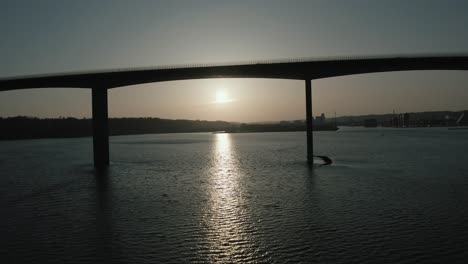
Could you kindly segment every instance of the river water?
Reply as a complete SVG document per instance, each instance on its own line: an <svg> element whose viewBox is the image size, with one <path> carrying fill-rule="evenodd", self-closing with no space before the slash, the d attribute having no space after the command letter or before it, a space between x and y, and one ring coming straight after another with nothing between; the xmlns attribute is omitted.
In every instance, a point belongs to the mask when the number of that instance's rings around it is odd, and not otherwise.
<svg viewBox="0 0 468 264"><path fill-rule="evenodd" d="M468 255L468 130L449 130L445 128L415 129L387 129L343 128L336 132L314 132L316 155L329 155L334 161L334 165L309 168L306 163L305 132L234 134L166 134L111 137L111 164L108 172L96 173L92 166L92 138L0 141L0 204L2 211L0 223L0 263L7 263L106 263L414 263L464 263Z"/></svg>

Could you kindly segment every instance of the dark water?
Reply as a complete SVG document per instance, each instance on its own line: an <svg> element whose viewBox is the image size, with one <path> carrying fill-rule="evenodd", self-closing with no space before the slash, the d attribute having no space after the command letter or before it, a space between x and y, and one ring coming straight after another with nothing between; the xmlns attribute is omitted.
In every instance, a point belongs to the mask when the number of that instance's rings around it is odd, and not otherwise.
<svg viewBox="0 0 468 264"><path fill-rule="evenodd" d="M0 263L81 263L85 262L158 263L381 263L464 263L468 256L468 130L426 129L343 129L337 132L318 132L314 134L316 154L330 155L336 162L331 166L309 169L305 160L305 133L224 134L185 134L124 136L111 138L111 166L106 175L96 175L92 167L91 138L17 141L0 142L0 197L2 213L0 223Z"/></svg>

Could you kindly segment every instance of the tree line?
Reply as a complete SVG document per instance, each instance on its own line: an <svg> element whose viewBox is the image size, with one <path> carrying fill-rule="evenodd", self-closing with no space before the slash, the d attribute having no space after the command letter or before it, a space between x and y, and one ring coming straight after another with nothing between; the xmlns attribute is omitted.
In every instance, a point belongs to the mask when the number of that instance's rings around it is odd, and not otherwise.
<svg viewBox="0 0 468 264"><path fill-rule="evenodd" d="M306 130L305 120L283 121L276 123L237 123L222 121L188 120L180 119L174 120L170 119L152 118L109 118L109 135L116 135L150 134L157 133L181 133L204 132L214 132L221 131L233 133L258 132L273 132L302 131ZM86 118L80 119L71 117L61 118L41 118L22 116L15 117L0 118L0 140L30 139L43 138L58 138L87 137L92 136L92 119ZM314 126L314 130L337 130L336 126L331 123L320 126Z"/></svg>
<svg viewBox="0 0 468 264"><path fill-rule="evenodd" d="M21 116L16 117L0 118L0 140L23 139L46 138L59 138L82 137L92 136L92 119L79 119L70 117L64 118L40 118ZM210 132L224 130L224 131L231 130L235 124L223 121L180 120L175 120L155 118L109 118L109 131L110 135L123 135L138 134L161 133L205 132Z"/></svg>

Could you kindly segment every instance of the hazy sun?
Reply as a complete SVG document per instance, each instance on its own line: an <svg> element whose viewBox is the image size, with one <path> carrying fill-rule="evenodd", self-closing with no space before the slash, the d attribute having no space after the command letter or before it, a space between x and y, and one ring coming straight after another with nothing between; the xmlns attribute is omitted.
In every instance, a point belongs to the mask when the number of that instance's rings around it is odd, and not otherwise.
<svg viewBox="0 0 468 264"><path fill-rule="evenodd" d="M225 91L220 90L216 91L216 100L213 102L218 104L231 102L233 101L228 95Z"/></svg>

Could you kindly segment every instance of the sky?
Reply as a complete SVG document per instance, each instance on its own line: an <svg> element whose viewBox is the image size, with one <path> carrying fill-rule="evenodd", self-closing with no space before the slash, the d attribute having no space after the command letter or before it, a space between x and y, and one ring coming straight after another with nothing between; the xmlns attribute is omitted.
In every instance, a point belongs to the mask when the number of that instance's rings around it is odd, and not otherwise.
<svg viewBox="0 0 468 264"><path fill-rule="evenodd" d="M25 75L175 65L245 62L279 59L403 54L407 55L418 54L460 53L468 54L468 15L468 1L370 0L279 1L273 0L258 1L186 0L149 1L33 0L0 0L0 78ZM220 120L246 122L305 119L304 81L265 79L204 79L155 83L117 88L109 91L109 117L156 117L178 119ZM375 113L406 112L468 109L468 73L461 71L411 71L395 73L378 73L321 79L312 81L314 115L357 115ZM79 118L91 116L91 91L87 89L54 88L0 92L0 117L23 115L42 117L74 116Z"/></svg>

